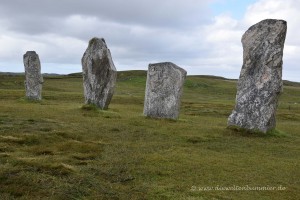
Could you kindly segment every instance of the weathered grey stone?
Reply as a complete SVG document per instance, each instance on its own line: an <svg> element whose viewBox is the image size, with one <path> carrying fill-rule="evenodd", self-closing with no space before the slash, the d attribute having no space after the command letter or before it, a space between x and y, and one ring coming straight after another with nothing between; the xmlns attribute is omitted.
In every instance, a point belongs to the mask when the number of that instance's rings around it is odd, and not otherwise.
<svg viewBox="0 0 300 200"><path fill-rule="evenodd" d="M187 72L183 69L170 62L164 62L166 63L149 64L147 76L147 81L146 86L144 108L144 115L155 118L162 118L177 119L179 114L180 106L180 100L182 92L182 89Z"/></svg>
<svg viewBox="0 0 300 200"><path fill-rule="evenodd" d="M89 42L88 48L86 50L82 58L83 83L85 100L85 104L93 104L97 106L102 109L107 109L113 96L117 73L116 69L112 60L111 54L103 38L92 38Z"/></svg>
<svg viewBox="0 0 300 200"><path fill-rule="evenodd" d="M250 130L257 130L265 133L269 130L275 128L276 124L275 115L279 96L282 90L282 59L287 27L286 21L270 19L266 19L250 27L244 34L242 38L243 50L243 64L237 86L236 104L234 109L228 120L228 126L236 126Z"/></svg>
<svg viewBox="0 0 300 200"><path fill-rule="evenodd" d="M42 90L43 78L41 74L41 66L38 54L37 55L35 51L27 51L25 55L24 53L23 59L25 70L25 84L26 96L28 99L37 100L41 100L42 96L42 94L41 96Z"/></svg>

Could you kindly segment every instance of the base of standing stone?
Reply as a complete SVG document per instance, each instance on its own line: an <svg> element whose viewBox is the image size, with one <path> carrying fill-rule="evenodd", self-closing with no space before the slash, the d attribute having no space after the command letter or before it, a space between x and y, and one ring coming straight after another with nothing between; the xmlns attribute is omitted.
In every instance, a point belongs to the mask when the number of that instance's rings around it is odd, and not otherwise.
<svg viewBox="0 0 300 200"><path fill-rule="evenodd" d="M274 129L271 129L265 132L258 129L253 129L243 128L239 126L233 125L228 125L227 128L228 129L232 130L239 133L243 133L257 135L263 135L271 133L277 130Z"/></svg>

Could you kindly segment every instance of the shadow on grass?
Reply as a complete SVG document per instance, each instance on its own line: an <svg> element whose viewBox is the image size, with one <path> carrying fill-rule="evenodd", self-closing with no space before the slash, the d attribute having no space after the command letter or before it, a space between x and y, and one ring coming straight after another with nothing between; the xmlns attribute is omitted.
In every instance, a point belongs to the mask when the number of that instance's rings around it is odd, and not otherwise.
<svg viewBox="0 0 300 200"><path fill-rule="evenodd" d="M272 137L281 138L288 137L290 136L286 133L282 131L275 129L270 130L265 133L258 130L251 130L235 126L228 126L224 132L226 134L234 135L238 136L247 137L254 137L267 138Z"/></svg>
<svg viewBox="0 0 300 200"><path fill-rule="evenodd" d="M86 104L82 106L81 109L84 113L83 112L83 116L96 117L100 115L101 116L105 118L121 118L121 115L119 113L109 109L105 110L102 109L93 104Z"/></svg>
<svg viewBox="0 0 300 200"><path fill-rule="evenodd" d="M25 97L23 97L17 100L22 103L32 103L41 104L42 102L42 100L32 99Z"/></svg>
<svg viewBox="0 0 300 200"><path fill-rule="evenodd" d="M97 112L101 109L96 106L97 105L91 104L86 104L82 106L81 109L85 111L97 111Z"/></svg>

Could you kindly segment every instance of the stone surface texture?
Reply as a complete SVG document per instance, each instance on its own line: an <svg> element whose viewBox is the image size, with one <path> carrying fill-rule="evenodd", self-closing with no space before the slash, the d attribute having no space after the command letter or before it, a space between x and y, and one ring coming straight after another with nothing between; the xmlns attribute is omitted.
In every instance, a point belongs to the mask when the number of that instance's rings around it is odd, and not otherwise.
<svg viewBox="0 0 300 200"><path fill-rule="evenodd" d="M282 90L282 61L284 45L287 28L287 24L285 20L266 19L252 26L246 31L242 37L243 53L243 64L237 86L236 103L235 108L228 119L228 126L236 126L250 130L266 132L275 128L276 124L276 120L275 118L278 100L280 94Z"/></svg>
<svg viewBox="0 0 300 200"><path fill-rule="evenodd" d="M155 118L162 118L177 119L179 115L180 105L180 100L182 93L183 86L187 72L183 69L170 62L164 62L166 63L149 64L147 76L144 107L144 115Z"/></svg>
<svg viewBox="0 0 300 200"><path fill-rule="evenodd" d="M24 53L23 59L25 70L25 86L26 96L28 99L35 100L41 100L42 98L42 90L43 78L41 72L41 66L38 54L37 55L35 51L27 51L25 55Z"/></svg>
<svg viewBox="0 0 300 200"><path fill-rule="evenodd" d="M85 104L93 104L102 109L107 109L114 93L114 89L116 81L117 76L117 72L112 59L110 51L107 47L104 38L92 38L89 42L88 48L86 50L82 58L83 83L85 100Z"/></svg>

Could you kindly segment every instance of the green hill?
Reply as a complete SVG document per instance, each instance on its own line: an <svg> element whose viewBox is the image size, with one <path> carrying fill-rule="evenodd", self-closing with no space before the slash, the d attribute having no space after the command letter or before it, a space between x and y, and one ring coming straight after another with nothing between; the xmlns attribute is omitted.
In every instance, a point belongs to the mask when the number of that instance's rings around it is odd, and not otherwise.
<svg viewBox="0 0 300 200"><path fill-rule="evenodd" d="M46 77L43 89L43 100L39 102L32 102L24 99L24 77L20 75L0 75L0 199L204 199L300 199L299 171L300 113L300 86L296 83L286 82L277 113L277 133L265 135L244 133L226 128L227 118L235 105L236 81L212 76L189 76L185 83L179 120L162 120L146 118L142 115L145 90L146 71L118 72L118 79L115 94L107 111L92 109L82 109L84 98L81 73L55 77Z"/></svg>

